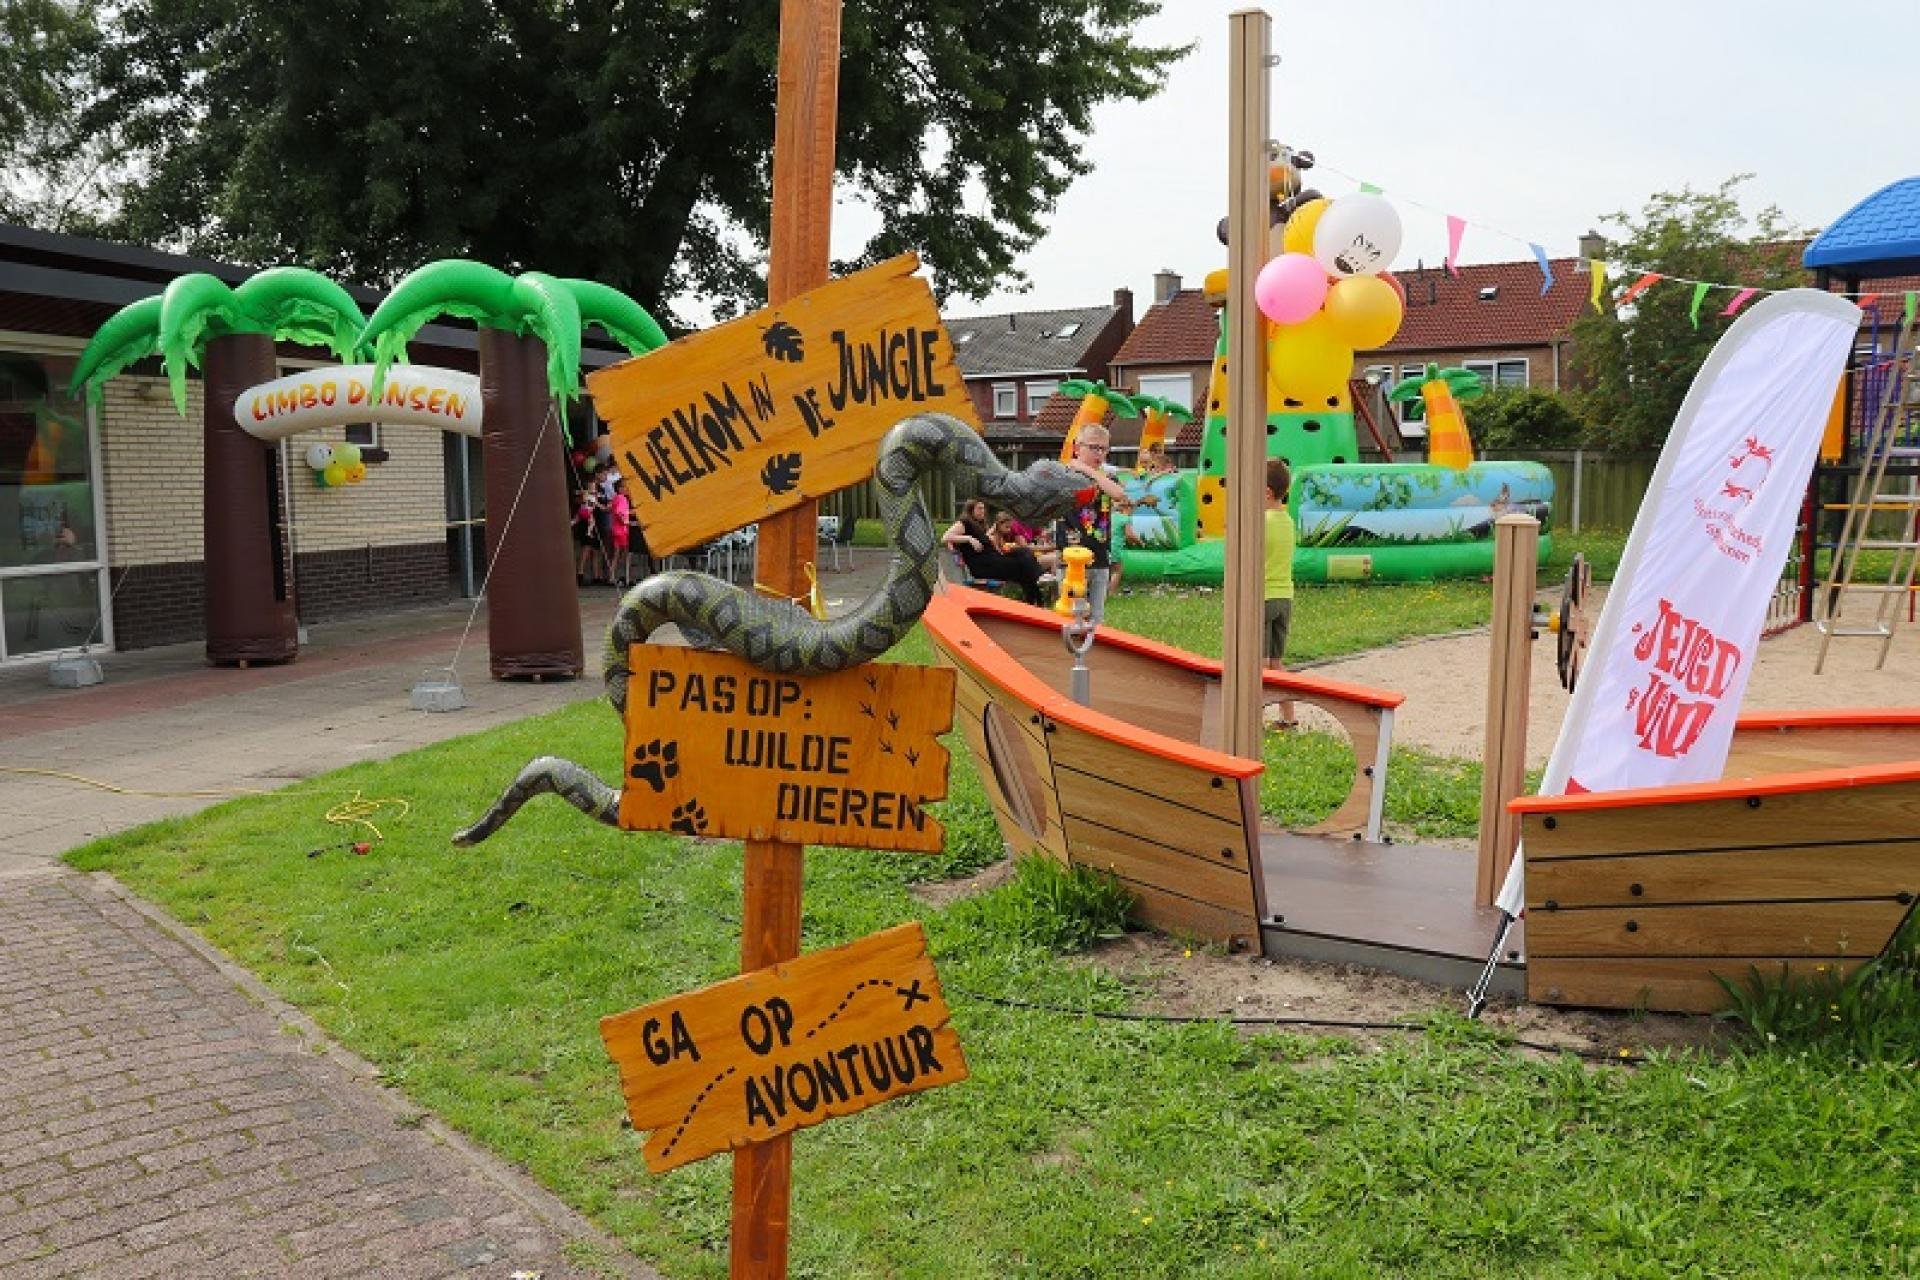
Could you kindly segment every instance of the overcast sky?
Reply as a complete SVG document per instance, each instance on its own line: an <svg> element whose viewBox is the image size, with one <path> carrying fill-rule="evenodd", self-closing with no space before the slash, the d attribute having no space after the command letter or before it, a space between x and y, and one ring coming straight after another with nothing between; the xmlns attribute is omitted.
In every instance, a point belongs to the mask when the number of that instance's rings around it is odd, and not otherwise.
<svg viewBox="0 0 1920 1280"><path fill-rule="evenodd" d="M1795 6L1771 0L1618 0L1577 6L1552 0L1290 0L1265 6L1274 19L1271 134L1324 160L1312 183L1335 197L1371 180L1398 206L1407 234L1396 266L1443 260L1448 212L1468 219L1462 262L1526 259L1533 239L1554 256L1572 255L1579 235L1616 209L1637 212L1655 191L1712 188L1734 173L1752 172L1743 207L1774 204L1799 225L1819 228L1886 183L1920 172L1920 138L1898 95L1920 41L1920 0L1837 0ZM1032 289L950 304L951 315L1096 305L1127 285L1144 313L1156 269L1171 268L1192 285L1225 261L1213 227L1225 211L1228 14L1246 5L1217 0L1167 0L1139 36L1154 44L1195 44L1156 98L1099 109L1085 150L1097 167L1061 198L1047 235L1021 260ZM871 223L855 208L836 210L836 252L848 253Z"/></svg>

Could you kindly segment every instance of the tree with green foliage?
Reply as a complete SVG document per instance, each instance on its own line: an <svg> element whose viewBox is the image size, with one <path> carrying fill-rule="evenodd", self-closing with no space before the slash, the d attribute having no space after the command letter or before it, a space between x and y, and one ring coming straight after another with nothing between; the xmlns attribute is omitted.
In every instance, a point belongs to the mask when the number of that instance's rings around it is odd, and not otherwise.
<svg viewBox="0 0 1920 1280"><path fill-rule="evenodd" d="M558 275L590 277L652 302L693 293L724 313L760 303L767 236L779 12L777 0L629 5L411 0L304 5L254 0L127 0L90 63L91 86L76 119L134 174L100 224L120 236L246 263L297 261L342 277L385 283L426 259L471 256L517 272L536 262ZM839 192L876 208L884 223L847 268L915 248L930 263L941 292L976 297L1021 275L1014 266L1072 180L1092 167L1081 146L1100 103L1151 97L1182 50L1136 44L1131 30L1160 7L1156 0L849 0L843 16L837 152Z"/></svg>
<svg viewBox="0 0 1920 1280"><path fill-rule="evenodd" d="M1570 449L1586 444L1590 429L1574 396L1535 388L1501 387L1478 399L1461 404L1471 436L1483 453L1523 450Z"/></svg>
<svg viewBox="0 0 1920 1280"><path fill-rule="evenodd" d="M61 230L77 203L83 202L95 174L97 155L71 135L73 97L80 88L79 75L98 36L95 0L3 0L0 4L0 220L28 222L53 230Z"/></svg>
<svg viewBox="0 0 1920 1280"><path fill-rule="evenodd" d="M1585 312L1572 328L1576 377L1583 381L1582 415L1592 422L1600 444L1623 449L1657 448L1662 444L1697 371L1731 320L1717 315L1732 295L1727 289L1711 292L1701 308L1697 329L1691 318L1693 286L1668 280L1639 295L1626 309ZM1808 277L1798 264L1808 232L1792 225L1771 205L1747 216L1739 205L1739 188L1751 175L1735 175L1711 192L1664 192L1653 195L1639 215L1618 212L1605 219L1623 230L1606 254L1626 285L1646 271L1683 279L1771 289L1805 285Z"/></svg>

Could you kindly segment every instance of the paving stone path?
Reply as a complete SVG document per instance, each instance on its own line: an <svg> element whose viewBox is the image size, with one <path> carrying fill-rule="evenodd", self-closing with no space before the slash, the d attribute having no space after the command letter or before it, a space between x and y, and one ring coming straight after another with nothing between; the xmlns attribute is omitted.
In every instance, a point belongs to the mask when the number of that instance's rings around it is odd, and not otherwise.
<svg viewBox="0 0 1920 1280"><path fill-rule="evenodd" d="M138 903L107 878L52 871L10 879L0 903L0 1166L0 1275L15 1280L52 1276L540 1276L544 1280L604 1274L649 1275L558 1201L457 1139L369 1079L372 1069L327 1043L309 1023L200 943L169 931L161 914Z"/></svg>

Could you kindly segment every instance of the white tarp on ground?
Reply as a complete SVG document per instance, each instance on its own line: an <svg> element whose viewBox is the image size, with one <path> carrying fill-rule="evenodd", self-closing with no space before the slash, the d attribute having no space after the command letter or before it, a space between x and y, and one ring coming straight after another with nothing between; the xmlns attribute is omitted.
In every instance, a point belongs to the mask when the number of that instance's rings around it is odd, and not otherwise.
<svg viewBox="0 0 1920 1280"><path fill-rule="evenodd" d="M1785 561L1841 373L1860 323L1860 309L1842 297L1801 288L1772 295L1742 314L1712 351L1690 389L1667 440L1594 632L1591 650L1542 781L1541 795L1629 789L1719 779L1769 603ZM1523 859L1516 855L1497 904L1511 916L1524 906Z"/></svg>

